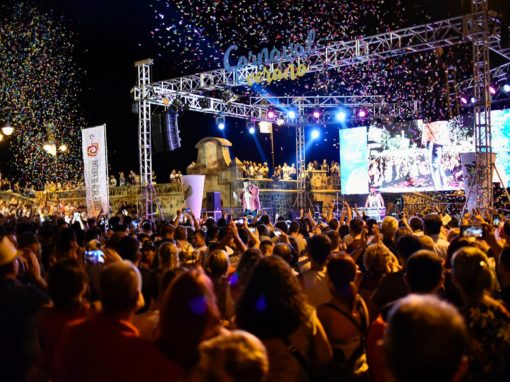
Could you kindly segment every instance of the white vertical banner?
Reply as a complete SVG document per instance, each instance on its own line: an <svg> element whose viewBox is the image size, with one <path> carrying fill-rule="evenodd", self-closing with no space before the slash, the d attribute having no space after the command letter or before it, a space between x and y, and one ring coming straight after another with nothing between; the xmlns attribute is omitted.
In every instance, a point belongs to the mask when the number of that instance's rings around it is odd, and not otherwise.
<svg viewBox="0 0 510 382"><path fill-rule="evenodd" d="M82 146L84 166L84 175L86 191L87 212L89 217L96 217L101 214L109 214L109 186L106 141L106 125L82 129Z"/></svg>

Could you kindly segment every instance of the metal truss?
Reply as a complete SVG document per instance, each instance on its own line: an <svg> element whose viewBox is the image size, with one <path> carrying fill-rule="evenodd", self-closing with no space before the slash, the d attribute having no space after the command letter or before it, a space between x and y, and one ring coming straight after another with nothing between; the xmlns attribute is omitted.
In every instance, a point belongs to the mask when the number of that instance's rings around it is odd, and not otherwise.
<svg viewBox="0 0 510 382"><path fill-rule="evenodd" d="M327 46L318 48L312 55L292 61L294 65L307 64L310 73L334 69L375 60L383 60L391 57L431 50L442 47L452 46L465 42L474 20L479 15L471 14L464 16L452 18L418 26L362 38L346 42L337 42ZM178 92L195 92L199 90L214 90L247 85L247 78L258 71L259 67L251 65L238 70L228 71L221 69L210 71L155 83L155 85ZM273 64L268 67L271 69L284 69L291 62L283 61L277 65ZM494 49L498 49L499 41L494 38Z"/></svg>
<svg viewBox="0 0 510 382"><path fill-rule="evenodd" d="M490 75L492 82L497 83L501 83L507 80L510 76L510 61L504 64L494 68L490 70ZM460 95L467 94L473 91L474 83L474 79L475 78L471 77L457 84L458 90L459 88ZM453 94L451 92L451 97Z"/></svg>
<svg viewBox="0 0 510 382"><path fill-rule="evenodd" d="M285 107L291 107L294 105L306 108L327 108L344 106L355 105L383 103L385 102L384 96L378 95L372 96L296 96L286 96L282 97L278 96L274 97L270 96L250 97L250 105L266 105L271 104L276 107L280 106Z"/></svg>
<svg viewBox="0 0 510 382"><path fill-rule="evenodd" d="M139 153L140 181L142 200L142 211L141 215L148 219L152 219L154 215L154 210L155 190L152 186L151 175L152 177L152 159L151 136L151 104L149 91L151 79L151 67L154 60L148 59L146 60L138 61L134 64L137 69L138 81L134 96L135 99L138 103L139 125Z"/></svg>
<svg viewBox="0 0 510 382"><path fill-rule="evenodd" d="M476 166L474 180L469 186L466 204L468 204L470 197L475 193L477 207L484 212L489 212L493 204L493 193L492 172L493 168L492 159L491 105L491 96L489 89L491 84L490 73L489 48L489 33L488 0L472 0L472 9L477 15L473 21L473 34L471 35L473 47L473 90L475 102L473 109L474 116L475 150L477 154Z"/></svg>
<svg viewBox="0 0 510 382"><path fill-rule="evenodd" d="M297 125L299 122L298 118L293 119L289 117L287 110L294 110L297 116L304 115L306 111L312 108L331 109L343 106L349 108L365 108L369 115L374 118L388 116L405 118L418 115L418 101L391 103L385 103L382 96L324 97L251 97L251 105L237 102L228 102L218 99L195 94L174 92L163 88L151 86L149 102L154 105L170 107L174 101L178 100L183 110L187 110L254 121L267 121L274 122L280 119L287 125ZM309 120L310 123L334 123L331 113L321 113L321 118L317 120ZM274 112L274 118L268 118L267 114L270 110ZM276 104L271 104L276 100Z"/></svg>
<svg viewBox="0 0 510 382"><path fill-rule="evenodd" d="M257 121L268 121L267 114L270 108L266 105L252 105L235 102L228 102L215 98L208 97L196 94L186 93L179 93L166 89L158 87L151 87L152 95L150 99L150 103L156 105L166 107L170 106L174 100L178 99L182 104L182 109L211 114L220 115L242 119ZM274 110L275 115L275 119L283 119L286 124L292 124L286 113L278 110Z"/></svg>

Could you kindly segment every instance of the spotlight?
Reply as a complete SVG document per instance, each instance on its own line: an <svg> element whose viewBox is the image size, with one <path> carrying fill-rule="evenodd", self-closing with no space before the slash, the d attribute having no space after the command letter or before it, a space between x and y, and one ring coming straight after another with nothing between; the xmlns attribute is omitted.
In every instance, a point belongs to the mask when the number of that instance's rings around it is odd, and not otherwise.
<svg viewBox="0 0 510 382"><path fill-rule="evenodd" d="M254 133L255 135L256 130L255 126L255 122L251 121L250 121L246 123L248 124L247 125L249 133L253 135Z"/></svg>
<svg viewBox="0 0 510 382"><path fill-rule="evenodd" d="M318 129L314 129L313 131L312 129L311 135L311 139L314 140L318 139L320 136L320 131Z"/></svg>
<svg viewBox="0 0 510 382"><path fill-rule="evenodd" d="M227 89L221 93L221 99L226 103L235 101L237 98L237 96L231 91Z"/></svg>
<svg viewBox="0 0 510 382"><path fill-rule="evenodd" d="M506 93L510 93L510 84L504 84L503 87L503 91Z"/></svg>
<svg viewBox="0 0 510 382"><path fill-rule="evenodd" d="M367 115L367 111L364 109L360 109L358 113L358 116L361 118L365 118Z"/></svg>
<svg viewBox="0 0 510 382"><path fill-rule="evenodd" d="M183 108L184 104L181 99L177 98L176 98L171 102L170 107L170 109L177 112L178 111L179 111Z"/></svg>
<svg viewBox="0 0 510 382"><path fill-rule="evenodd" d="M320 111L316 110L313 113L313 117L318 120L318 118L319 120L321 115Z"/></svg>
<svg viewBox="0 0 510 382"><path fill-rule="evenodd" d="M491 85L490 87L489 85L489 91L491 95L495 95L496 93L497 92L495 87Z"/></svg>
<svg viewBox="0 0 510 382"><path fill-rule="evenodd" d="M273 120L275 117L275 112L273 110L269 110L267 113L267 118L271 120Z"/></svg>
<svg viewBox="0 0 510 382"><path fill-rule="evenodd" d="M224 130L226 126L225 119L225 117L221 116L217 117L216 118L216 125L219 130Z"/></svg>
<svg viewBox="0 0 510 382"><path fill-rule="evenodd" d="M337 122L343 123L345 122L347 117L347 113L343 110L339 110L335 115L335 118Z"/></svg>
<svg viewBox="0 0 510 382"><path fill-rule="evenodd" d="M284 119L282 118L278 118L276 122L278 126L282 126L284 123Z"/></svg>
<svg viewBox="0 0 510 382"><path fill-rule="evenodd" d="M296 119L296 115L295 111L291 110L287 113L289 119L293 120Z"/></svg>
<svg viewBox="0 0 510 382"><path fill-rule="evenodd" d="M200 98L198 101L199 106L203 109L211 108L210 107L210 99L203 97L205 98Z"/></svg>
<svg viewBox="0 0 510 382"><path fill-rule="evenodd" d="M461 96L460 98L460 102L464 105L467 105L468 104L468 100L465 96Z"/></svg>
<svg viewBox="0 0 510 382"><path fill-rule="evenodd" d="M472 98L470 100L472 104L474 104L478 101L477 100L475 97L470 97Z"/></svg>

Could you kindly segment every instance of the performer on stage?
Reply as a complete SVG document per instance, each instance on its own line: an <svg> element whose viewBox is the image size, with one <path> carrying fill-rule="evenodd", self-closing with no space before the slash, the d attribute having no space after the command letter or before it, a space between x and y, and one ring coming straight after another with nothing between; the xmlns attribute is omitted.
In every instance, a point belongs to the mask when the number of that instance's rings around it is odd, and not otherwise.
<svg viewBox="0 0 510 382"><path fill-rule="evenodd" d="M236 200L240 200L242 202L243 210L244 215L251 215L253 216L257 214L257 210L261 208L260 204L259 195L259 188L252 184L246 179L243 183L243 190L238 194L234 191L233 195Z"/></svg>
<svg viewBox="0 0 510 382"><path fill-rule="evenodd" d="M380 209L385 207L384 201L381 194L373 187L370 188L370 193L367 198L365 205L366 208L378 208Z"/></svg>

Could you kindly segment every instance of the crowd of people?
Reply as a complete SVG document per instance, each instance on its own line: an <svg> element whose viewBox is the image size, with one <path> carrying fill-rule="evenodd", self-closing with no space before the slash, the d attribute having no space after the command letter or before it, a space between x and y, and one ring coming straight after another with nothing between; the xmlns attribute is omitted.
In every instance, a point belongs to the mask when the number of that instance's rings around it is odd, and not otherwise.
<svg viewBox="0 0 510 382"><path fill-rule="evenodd" d="M328 212L317 222L310 211L293 220L260 214L249 221L225 215L216 221L179 210L172 219L153 222L122 214L105 219L66 222L60 214L41 222L28 216L3 215L0 221L0 377L6 381L360 381L510 381L510 248L510 221L494 222L493 217L467 213L460 221L452 220L445 227L441 214L387 217L380 223L358 214L346 203L339 218Z"/></svg>
<svg viewBox="0 0 510 382"><path fill-rule="evenodd" d="M271 176L269 167L267 163L268 162L260 163L249 161L243 161L241 167L242 178L259 179L283 180L285 181L297 179L297 170L296 165L292 162L289 166L286 162L282 165L276 165ZM339 162L332 161L329 165L325 158L321 164L316 160L308 163L305 170L305 174L309 177L311 173L318 171L326 172L326 175L339 178L340 174L340 166Z"/></svg>

